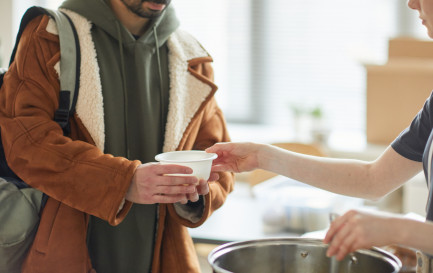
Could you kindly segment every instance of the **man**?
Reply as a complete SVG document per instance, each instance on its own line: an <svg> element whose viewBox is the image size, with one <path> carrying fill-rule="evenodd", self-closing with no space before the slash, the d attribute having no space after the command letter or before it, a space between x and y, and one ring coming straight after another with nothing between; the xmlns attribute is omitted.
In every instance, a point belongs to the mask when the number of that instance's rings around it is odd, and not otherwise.
<svg viewBox="0 0 433 273"><path fill-rule="evenodd" d="M30 22L24 33L15 60L5 77L0 96L1 109L0 122L7 161L16 174L29 184L50 196L44 209L37 234L23 267L23 272L101 273L120 272L200 272L199 266L191 239L186 228L199 226L221 205L232 188L233 178L230 173L211 174L210 184L193 177L172 177L163 174L191 173L191 168L151 163L160 151L183 150L202 150L217 142L229 140L224 118L214 99L216 87L212 81L211 58L195 39L178 29L179 24L169 0L67 0L60 7L72 20L76 26L80 42L82 59L79 94L76 107L76 114L71 118L71 137L64 137L61 129L53 119L59 96L59 48L57 30L53 21L41 16Z"/></svg>

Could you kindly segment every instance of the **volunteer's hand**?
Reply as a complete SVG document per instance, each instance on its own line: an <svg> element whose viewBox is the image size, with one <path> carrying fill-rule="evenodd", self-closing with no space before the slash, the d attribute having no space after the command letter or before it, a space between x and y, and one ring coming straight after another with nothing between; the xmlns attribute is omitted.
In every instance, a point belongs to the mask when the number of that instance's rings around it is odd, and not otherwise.
<svg viewBox="0 0 433 273"><path fill-rule="evenodd" d="M393 236L393 229L402 227L393 227L390 220L394 215L383 213L364 212L352 210L337 218L333 221L324 239L324 243L329 244L329 246L326 254L328 257L335 256L337 260L342 260L346 255L359 249L368 249L374 246L382 246L389 245L394 243Z"/></svg>
<svg viewBox="0 0 433 273"><path fill-rule="evenodd" d="M188 167L177 165L165 165L157 163L147 163L139 166L136 170L132 179L132 181L126 195L126 199L132 202L142 204L169 203L175 203L177 202L186 203L188 199L187 195L197 192L196 187L199 186L197 177L193 176L168 176L164 174L192 174L192 169Z"/></svg>
<svg viewBox="0 0 433 273"><path fill-rule="evenodd" d="M212 171L217 172L225 171L236 172L241 172L250 171L254 169L258 168L258 153L260 145L252 143L217 143L205 151L211 153L216 153L219 157L213 161Z"/></svg>

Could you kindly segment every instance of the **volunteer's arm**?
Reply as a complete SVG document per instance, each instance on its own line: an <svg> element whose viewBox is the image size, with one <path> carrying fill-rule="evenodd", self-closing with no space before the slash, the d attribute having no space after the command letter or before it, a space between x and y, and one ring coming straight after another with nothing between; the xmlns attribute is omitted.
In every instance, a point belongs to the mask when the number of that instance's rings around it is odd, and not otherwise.
<svg viewBox="0 0 433 273"><path fill-rule="evenodd" d="M248 143L219 143L205 151L217 153L218 157L214 162L213 171L230 171L239 172L250 171L258 168L274 172L317 187L340 194L375 200L398 188L409 179L422 170L422 163L407 159L396 152L389 146L380 157L370 162L358 160L329 158L305 155L285 150L268 144Z"/></svg>

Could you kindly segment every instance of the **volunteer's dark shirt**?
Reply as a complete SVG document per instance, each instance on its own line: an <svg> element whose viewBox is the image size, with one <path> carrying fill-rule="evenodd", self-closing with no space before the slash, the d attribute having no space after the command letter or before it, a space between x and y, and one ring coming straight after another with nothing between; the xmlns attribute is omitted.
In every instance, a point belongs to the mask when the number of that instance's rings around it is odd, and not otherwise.
<svg viewBox="0 0 433 273"><path fill-rule="evenodd" d="M433 192L431 188L432 182L431 174L429 177L428 171L432 172L432 165L431 154L429 157L432 142L433 116L433 92L425 102L424 106L416 116L408 128L407 128L395 139L391 145L395 151L406 158L423 163L424 172L429 190L429 196L426 209L427 211L427 220L433 221L433 206L432 201Z"/></svg>

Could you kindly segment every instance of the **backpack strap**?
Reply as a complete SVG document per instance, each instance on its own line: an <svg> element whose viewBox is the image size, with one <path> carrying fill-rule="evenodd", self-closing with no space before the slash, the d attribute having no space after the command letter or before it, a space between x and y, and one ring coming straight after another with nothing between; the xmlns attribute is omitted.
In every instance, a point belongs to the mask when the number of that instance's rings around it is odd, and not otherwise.
<svg viewBox="0 0 433 273"><path fill-rule="evenodd" d="M66 14L57 10L47 10L53 19L56 21L59 32L61 58L60 65L60 86L59 107L55 113L54 120L63 128L65 135L69 135L70 131L69 124L69 119L74 113L77 100L80 80L80 70L81 60L79 38L76 30L70 17Z"/></svg>
<svg viewBox="0 0 433 273"><path fill-rule="evenodd" d="M11 56L10 63L11 65L15 57L19 42L23 32L28 23L36 17L44 14L49 16L55 20L59 32L60 48L61 55L60 60L60 83L59 106L54 115L54 119L62 128L65 135L69 135L70 131L69 124L69 118L75 113L75 107L78 95L80 76L80 70L81 60L79 40L77 32L73 23L69 16L58 10L52 10L35 6L28 9L22 18L19 31L16 39L16 43Z"/></svg>

